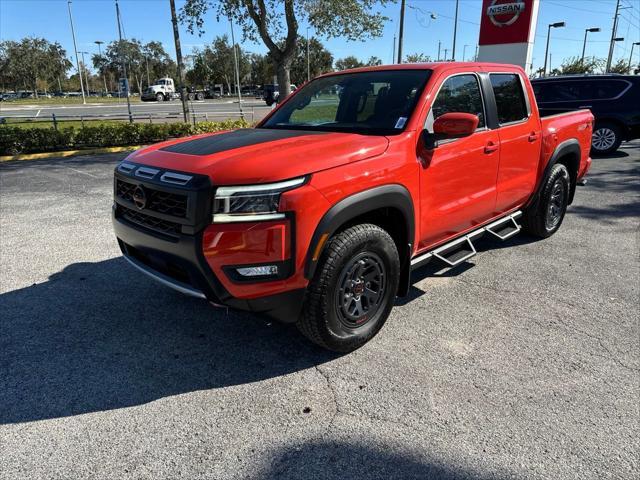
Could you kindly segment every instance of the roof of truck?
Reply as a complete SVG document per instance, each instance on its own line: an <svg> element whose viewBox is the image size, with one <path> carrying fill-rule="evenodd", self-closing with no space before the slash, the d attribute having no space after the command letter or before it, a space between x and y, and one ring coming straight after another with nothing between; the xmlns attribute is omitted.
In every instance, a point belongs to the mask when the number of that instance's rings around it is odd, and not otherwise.
<svg viewBox="0 0 640 480"><path fill-rule="evenodd" d="M404 70L413 70L420 69L437 71L442 70L448 70L454 68L466 67L470 70L478 70L489 67L498 69L509 70L515 69L523 71L521 67L511 64L507 64L484 62L426 62L424 63L408 63L372 66L368 66L328 73L322 76L350 73L373 71Z"/></svg>

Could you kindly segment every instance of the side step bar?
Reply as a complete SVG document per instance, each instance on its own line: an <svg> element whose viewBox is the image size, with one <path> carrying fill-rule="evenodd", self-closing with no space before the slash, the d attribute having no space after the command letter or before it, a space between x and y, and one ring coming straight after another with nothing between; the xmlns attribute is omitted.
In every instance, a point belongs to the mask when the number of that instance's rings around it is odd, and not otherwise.
<svg viewBox="0 0 640 480"><path fill-rule="evenodd" d="M520 232L521 227L515 220L522 216L522 211L517 211L491 223L475 230L470 233L449 242L435 249L423 254L418 255L411 260L411 269L414 270L426 264L434 257L442 261L451 267L457 266L472 257L477 253L472 241L474 238L487 232L501 240L505 240L515 235Z"/></svg>

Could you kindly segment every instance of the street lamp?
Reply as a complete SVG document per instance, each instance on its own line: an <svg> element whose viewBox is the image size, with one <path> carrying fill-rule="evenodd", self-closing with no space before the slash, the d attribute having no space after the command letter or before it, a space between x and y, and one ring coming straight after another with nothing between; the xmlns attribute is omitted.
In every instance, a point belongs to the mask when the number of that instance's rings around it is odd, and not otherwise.
<svg viewBox="0 0 640 480"><path fill-rule="evenodd" d="M85 84L87 96L90 94L89 79L88 80L87 66L84 55L87 54L88 56L89 52L83 51L79 52L80 53L82 57L82 63L85 75L85 80L86 80Z"/></svg>
<svg viewBox="0 0 640 480"><path fill-rule="evenodd" d="M547 65L549 46L550 34L551 28L558 28L565 27L565 22L557 22L548 25L548 31L546 45L545 55L545 59L543 69L543 76L546 76Z"/></svg>
<svg viewBox="0 0 640 480"><path fill-rule="evenodd" d="M613 59L613 55L615 50L615 46L616 42L620 42L624 41L624 37L616 37L611 39L611 57L608 62L607 68L605 73L609 73L611 69L611 62Z"/></svg>
<svg viewBox="0 0 640 480"><path fill-rule="evenodd" d="M583 46L581 59L581 63L584 63L585 51L586 47L587 35L589 33L599 32L602 30L598 27L593 27L595 28L591 28L585 29L585 32Z"/></svg>
<svg viewBox="0 0 640 480"><path fill-rule="evenodd" d="M466 48L471 45L469 45L465 44L463 47L463 54L462 59L463 63L465 61L466 53Z"/></svg>
<svg viewBox="0 0 640 480"><path fill-rule="evenodd" d="M105 42L98 40L93 42L98 45L99 53L100 58L102 59L101 49L101 45ZM108 94L107 86L106 82L106 78L103 71L102 73L104 85L105 93L105 98Z"/></svg>
<svg viewBox="0 0 640 480"><path fill-rule="evenodd" d="M629 59L628 68L630 70L631 70L632 58L633 54L634 46L640 46L640 42L633 42L631 46L631 51Z"/></svg>
<svg viewBox="0 0 640 480"><path fill-rule="evenodd" d="M74 48L76 61L76 67L79 75L81 91L83 99L83 104L86 104L82 75L82 73L79 67L79 63L77 47L76 43L75 32L72 15L71 8L71 0L68 0L68 9L71 28Z"/></svg>

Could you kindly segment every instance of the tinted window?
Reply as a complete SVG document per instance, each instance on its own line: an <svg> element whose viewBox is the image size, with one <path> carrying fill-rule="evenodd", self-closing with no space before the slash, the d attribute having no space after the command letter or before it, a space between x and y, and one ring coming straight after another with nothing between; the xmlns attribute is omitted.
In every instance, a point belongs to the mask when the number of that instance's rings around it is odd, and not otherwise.
<svg viewBox="0 0 640 480"><path fill-rule="evenodd" d="M625 81L609 80L596 80L591 82L593 90L591 97L591 99L610 99L616 97L622 93L625 88L629 85Z"/></svg>
<svg viewBox="0 0 640 480"><path fill-rule="evenodd" d="M496 101L499 124L503 124L521 120L528 117L526 102L519 76L516 74L491 74L490 77Z"/></svg>
<svg viewBox="0 0 640 480"><path fill-rule="evenodd" d="M413 70L386 70L339 74L319 78L309 83L284 104L263 124L261 128L273 128L332 131L351 131L368 134L394 134L403 131L415 108L418 98L430 75L430 71L421 69Z"/></svg>
<svg viewBox="0 0 640 480"><path fill-rule="evenodd" d="M537 101L541 103L550 102L567 102L591 100L605 100L614 98L621 94L628 85L625 81L601 79L590 79L588 80L554 81L534 83L533 86Z"/></svg>
<svg viewBox="0 0 640 480"><path fill-rule="evenodd" d="M455 112L459 112L475 114L479 117L479 121L478 128L485 127L484 110L478 81L475 75L467 74L450 77L444 82L432 106L432 109L428 118L426 128L431 131L432 122L444 113Z"/></svg>

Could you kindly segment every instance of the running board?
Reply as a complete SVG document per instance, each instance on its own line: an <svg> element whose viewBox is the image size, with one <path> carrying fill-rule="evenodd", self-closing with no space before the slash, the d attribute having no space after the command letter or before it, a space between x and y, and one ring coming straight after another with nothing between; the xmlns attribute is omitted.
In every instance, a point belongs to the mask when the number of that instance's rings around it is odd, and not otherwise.
<svg viewBox="0 0 640 480"><path fill-rule="evenodd" d="M515 220L523 215L521 211L517 211L485 226L479 228L465 235L447 243L429 252L419 255L411 260L411 269L414 270L426 264L434 257L442 261L451 267L456 266L475 256L477 252L472 240L476 237L488 232L501 240L505 240L515 235L520 232L521 227Z"/></svg>

